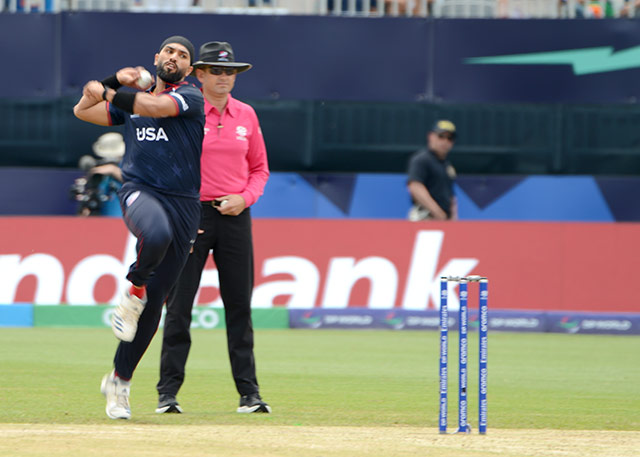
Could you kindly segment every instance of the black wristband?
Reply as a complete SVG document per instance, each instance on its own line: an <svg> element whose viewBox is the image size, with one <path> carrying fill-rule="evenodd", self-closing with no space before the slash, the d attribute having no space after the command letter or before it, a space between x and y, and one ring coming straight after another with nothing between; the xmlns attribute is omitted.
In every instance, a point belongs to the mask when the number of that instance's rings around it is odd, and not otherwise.
<svg viewBox="0 0 640 457"><path fill-rule="evenodd" d="M134 114L134 105L136 93L119 91L114 95L111 103L115 106L124 111L129 113Z"/></svg>
<svg viewBox="0 0 640 457"><path fill-rule="evenodd" d="M116 90L121 87L122 87L122 85L118 80L116 74L114 74L102 80L101 82L103 86L112 88Z"/></svg>
<svg viewBox="0 0 640 457"><path fill-rule="evenodd" d="M102 99L105 101L107 101L106 94L107 96L107 87L105 87L102 94Z"/></svg>

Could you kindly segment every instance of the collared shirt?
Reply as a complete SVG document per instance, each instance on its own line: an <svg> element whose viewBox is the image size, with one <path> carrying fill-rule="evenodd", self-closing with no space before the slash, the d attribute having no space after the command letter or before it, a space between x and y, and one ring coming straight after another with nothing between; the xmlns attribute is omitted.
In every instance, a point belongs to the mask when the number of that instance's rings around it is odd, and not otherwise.
<svg viewBox="0 0 640 457"><path fill-rule="evenodd" d="M127 113L109 103L107 105L111 125L124 124L126 151L121 164L124 182L131 181L146 185L167 194L194 197L198 197L200 186L200 160L202 147L204 123L203 98L202 94L193 84L183 82L176 84L167 84L167 88L161 93L171 96L178 108L178 116L162 118L143 117L139 115Z"/></svg>
<svg viewBox="0 0 640 457"><path fill-rule="evenodd" d="M451 217L451 205L454 194L454 188L455 170L448 159L440 160L433 151L426 149L421 149L414 154L410 159L408 169L408 182L415 181L422 183L427 189L431 196L446 213L448 217Z"/></svg>
<svg viewBox="0 0 640 457"><path fill-rule="evenodd" d="M229 94L227 105L222 114L205 99L205 133L201 160L202 182L200 192L202 201L209 201L225 195L237 194L243 197L248 207L254 204L262 194L269 175L265 144L257 116L252 107L235 99Z"/></svg>

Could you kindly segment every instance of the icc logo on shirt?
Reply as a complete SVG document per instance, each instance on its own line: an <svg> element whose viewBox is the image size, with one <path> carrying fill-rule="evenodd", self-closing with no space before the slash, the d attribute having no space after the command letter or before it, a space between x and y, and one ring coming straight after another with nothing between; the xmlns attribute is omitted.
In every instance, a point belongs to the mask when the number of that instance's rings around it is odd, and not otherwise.
<svg viewBox="0 0 640 457"><path fill-rule="evenodd" d="M248 133L247 128L243 126L237 126L236 129L236 139L239 140L246 141L247 139L246 137Z"/></svg>

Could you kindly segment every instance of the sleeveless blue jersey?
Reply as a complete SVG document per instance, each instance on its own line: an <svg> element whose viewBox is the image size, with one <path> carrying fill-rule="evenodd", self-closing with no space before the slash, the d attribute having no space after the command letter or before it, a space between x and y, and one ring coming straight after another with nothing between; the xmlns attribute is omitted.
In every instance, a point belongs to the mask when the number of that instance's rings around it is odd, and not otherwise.
<svg viewBox="0 0 640 457"><path fill-rule="evenodd" d="M121 164L124 181L131 181L148 186L166 194L193 197L199 197L200 183L200 161L205 123L203 94L192 84L183 82L176 84L167 84L167 89L161 93L171 96L179 109L179 113L176 117L154 118L126 113L108 102L108 108L111 125L125 124L124 135L126 146L126 151Z"/></svg>

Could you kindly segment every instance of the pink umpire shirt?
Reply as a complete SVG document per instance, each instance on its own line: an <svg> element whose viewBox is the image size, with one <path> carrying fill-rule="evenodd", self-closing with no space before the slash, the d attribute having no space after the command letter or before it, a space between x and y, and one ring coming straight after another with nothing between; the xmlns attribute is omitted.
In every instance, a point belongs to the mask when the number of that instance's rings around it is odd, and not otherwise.
<svg viewBox="0 0 640 457"><path fill-rule="evenodd" d="M227 105L222 114L205 99L204 106L206 119L201 164L201 201L209 201L225 195L236 194L243 196L247 207L254 204L262 194L269 175L265 144L256 114L252 107L229 96Z"/></svg>

